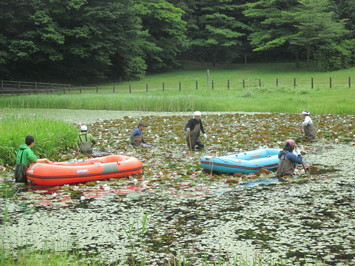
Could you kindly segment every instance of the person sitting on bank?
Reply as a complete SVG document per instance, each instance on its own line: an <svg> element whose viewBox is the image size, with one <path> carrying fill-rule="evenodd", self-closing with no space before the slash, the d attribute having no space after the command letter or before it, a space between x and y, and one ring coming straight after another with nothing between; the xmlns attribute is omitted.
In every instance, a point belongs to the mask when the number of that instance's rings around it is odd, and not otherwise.
<svg viewBox="0 0 355 266"><path fill-rule="evenodd" d="M88 129L86 125L82 125L80 129L81 129L81 131L78 136L77 142L79 151L84 154L91 154L93 145L96 144L96 140L91 134L87 132Z"/></svg>
<svg viewBox="0 0 355 266"><path fill-rule="evenodd" d="M26 174L26 172L31 163L52 163L51 161L45 158L41 159L38 159L36 155L33 153L32 149L35 144L35 141L33 136L32 135L28 135L25 139L25 144L21 145L17 153L16 159L15 178L15 182L23 183L27 183L28 182Z"/></svg>
<svg viewBox="0 0 355 266"><path fill-rule="evenodd" d="M139 123L137 128L134 129L131 135L131 144L134 146L142 146L146 143L143 136L143 131L147 126L142 123Z"/></svg>
<svg viewBox="0 0 355 266"><path fill-rule="evenodd" d="M187 138L186 136L187 145L191 151L195 151L195 147L198 149L203 149L205 145L201 142L200 137L200 132L204 133L204 137L206 140L207 136L204 130L203 124L201 118L201 112L199 111L195 111L193 115L193 118L190 119L185 126L185 130L187 131Z"/></svg>
<svg viewBox="0 0 355 266"><path fill-rule="evenodd" d="M302 111L301 114L301 115L304 119L304 121L300 124L300 128L301 132L305 134L306 139L308 142L312 142L316 140L316 136L315 129L313 125L313 122L310 116L310 112L306 111Z"/></svg>
<svg viewBox="0 0 355 266"><path fill-rule="evenodd" d="M278 157L280 161L278 166L278 170L277 171L276 176L280 181L284 181L284 177L291 177L293 176L296 164L302 164L303 160L299 149L296 148L297 156L293 153L294 150L296 145L294 140L287 140L283 149L279 152Z"/></svg>

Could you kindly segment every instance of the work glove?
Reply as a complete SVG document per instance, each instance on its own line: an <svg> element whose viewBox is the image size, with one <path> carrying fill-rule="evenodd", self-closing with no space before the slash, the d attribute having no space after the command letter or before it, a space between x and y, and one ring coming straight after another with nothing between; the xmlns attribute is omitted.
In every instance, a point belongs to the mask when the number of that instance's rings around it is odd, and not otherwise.
<svg viewBox="0 0 355 266"><path fill-rule="evenodd" d="M189 133L190 129L191 128L186 128L186 132L187 130Z"/></svg>
<svg viewBox="0 0 355 266"><path fill-rule="evenodd" d="M204 134L204 138L207 138L207 134L205 132Z"/></svg>

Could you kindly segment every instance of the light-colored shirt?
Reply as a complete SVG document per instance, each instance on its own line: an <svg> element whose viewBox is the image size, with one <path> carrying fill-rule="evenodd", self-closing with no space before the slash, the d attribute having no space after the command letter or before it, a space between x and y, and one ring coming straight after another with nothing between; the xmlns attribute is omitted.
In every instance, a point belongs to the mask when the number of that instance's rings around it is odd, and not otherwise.
<svg viewBox="0 0 355 266"><path fill-rule="evenodd" d="M309 124L313 124L312 120L310 116L305 116L305 118L303 122L302 121L302 125L303 127L309 125Z"/></svg>

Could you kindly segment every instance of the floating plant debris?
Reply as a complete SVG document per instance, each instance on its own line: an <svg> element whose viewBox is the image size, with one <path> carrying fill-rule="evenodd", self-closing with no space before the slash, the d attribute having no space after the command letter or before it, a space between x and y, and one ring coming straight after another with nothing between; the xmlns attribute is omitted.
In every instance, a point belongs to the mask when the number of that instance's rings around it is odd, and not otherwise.
<svg viewBox="0 0 355 266"><path fill-rule="evenodd" d="M303 143L303 136L298 134L299 114L225 114L202 116L209 138L205 140L206 150L192 153L188 151L183 128L189 116L176 115L166 116L127 117L115 120L100 120L90 125L92 132L98 139L97 154L116 153L137 157L144 163L144 169L141 174L125 178L55 187L18 186L12 182L14 176L8 171L0 172L1 196L6 204L0 204L0 213L7 211L7 216L0 219L4 248L10 252L22 249L37 250L78 251L84 254L98 254L96 258L102 263L114 265L124 261L144 262L153 266L184 261L198 266L207 261L217 263L221 261L232 264L239 260L235 255L262 260L262 264L302 264L320 262L327 264L354 264L353 242L354 182L355 170L353 166L354 142L353 115L315 115L311 118L316 122L318 143ZM276 180L274 171L263 171L253 176L209 173L201 170L199 159L205 155L217 156L264 147L282 148L285 140L292 137L306 152L305 158L309 171L281 183ZM136 148L129 145L129 137L132 130L140 121L150 125L144 132L145 140L155 145L150 148ZM72 159L76 153L69 149L67 154L58 156L66 160Z"/></svg>

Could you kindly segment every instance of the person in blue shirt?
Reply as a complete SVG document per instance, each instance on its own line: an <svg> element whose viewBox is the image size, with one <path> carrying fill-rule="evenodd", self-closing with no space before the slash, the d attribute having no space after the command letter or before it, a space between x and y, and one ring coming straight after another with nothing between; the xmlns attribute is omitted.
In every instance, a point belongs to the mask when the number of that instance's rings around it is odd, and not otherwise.
<svg viewBox="0 0 355 266"><path fill-rule="evenodd" d="M296 145L294 140L287 140L283 149L279 152L278 157L280 161L276 175L280 181L284 181L283 177L292 177L296 164L302 164L303 160L301 155L299 149L296 148L296 153L299 155L295 155L293 152L295 148Z"/></svg>
<svg viewBox="0 0 355 266"><path fill-rule="evenodd" d="M146 143L143 137L143 131L147 126L142 123L139 123L138 127L134 129L131 135L131 144L134 146L142 146L143 143Z"/></svg>

